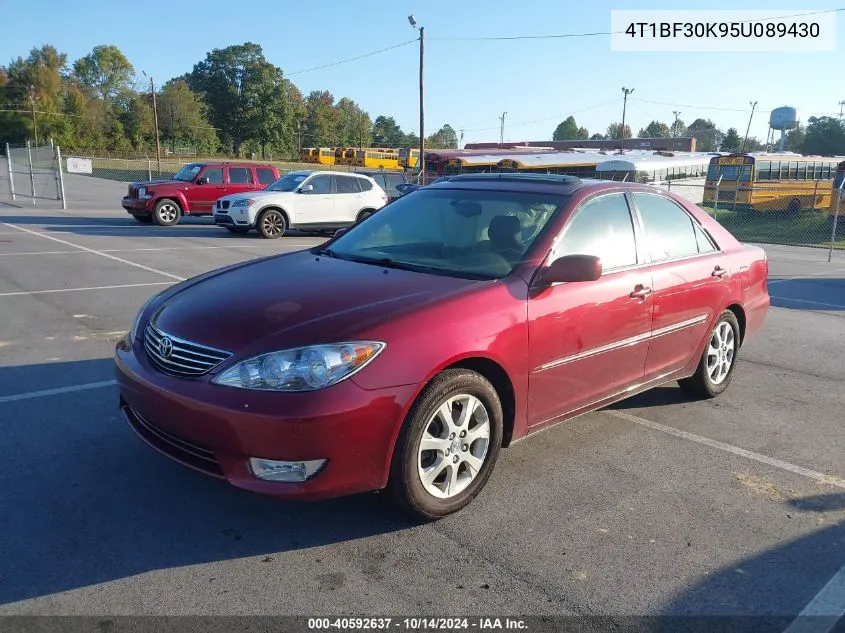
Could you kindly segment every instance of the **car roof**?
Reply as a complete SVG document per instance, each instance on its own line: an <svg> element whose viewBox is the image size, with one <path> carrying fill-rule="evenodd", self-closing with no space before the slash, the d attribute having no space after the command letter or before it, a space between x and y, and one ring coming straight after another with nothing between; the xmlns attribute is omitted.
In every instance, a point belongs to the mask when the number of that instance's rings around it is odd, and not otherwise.
<svg viewBox="0 0 845 633"><path fill-rule="evenodd" d="M245 162L239 161L235 162L223 161L196 161L188 164L194 165L213 166L218 166L228 165L246 167L254 167L277 168L273 165L264 163L250 162Z"/></svg>
<svg viewBox="0 0 845 633"><path fill-rule="evenodd" d="M483 189L560 194L571 194L579 190L626 189L642 191L651 191L655 189L651 186L637 183L596 179L584 179L571 175L520 173L495 173L461 174L451 176L448 180L431 183L425 188L440 189Z"/></svg>

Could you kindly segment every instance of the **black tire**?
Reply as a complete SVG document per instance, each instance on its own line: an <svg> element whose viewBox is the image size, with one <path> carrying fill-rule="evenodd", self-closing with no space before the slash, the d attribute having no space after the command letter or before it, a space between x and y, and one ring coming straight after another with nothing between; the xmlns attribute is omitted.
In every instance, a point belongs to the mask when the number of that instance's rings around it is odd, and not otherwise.
<svg viewBox="0 0 845 633"><path fill-rule="evenodd" d="M152 215L133 215L135 220L142 224L150 224L154 221Z"/></svg>
<svg viewBox="0 0 845 633"><path fill-rule="evenodd" d="M233 226L224 226L230 233L239 234L247 234L250 229L249 227Z"/></svg>
<svg viewBox="0 0 845 633"><path fill-rule="evenodd" d="M156 224L167 227L176 225L180 221L182 213L178 203L172 199L164 198L156 203L153 213L153 218Z"/></svg>
<svg viewBox="0 0 845 633"><path fill-rule="evenodd" d="M257 219L256 224L256 228L260 236L266 239L275 239L283 236L287 228L287 223L284 214L276 209L269 209L262 212Z"/></svg>
<svg viewBox="0 0 845 633"><path fill-rule="evenodd" d="M438 374L422 391L405 419L394 449L387 489L395 505L416 519L435 520L456 512L471 502L479 493L491 475L500 452L503 430L503 416L501 402L495 389L485 378L475 372L462 369L451 369ZM471 446L461 443L462 435L452 433L434 417L442 405L452 397L471 396L477 399L486 411L489 428L489 437L478 472L461 491L451 497L439 498L425 489L418 469L425 461L438 459L446 465L432 481L436 483L442 473L446 479L454 470L456 478L468 476L470 470L465 459L484 449L484 445L477 445L481 438L471 441ZM437 427L437 438L442 434L444 443L451 440L452 444L444 451L432 450L421 452L420 445L425 431ZM467 429L474 429L484 419L483 415L466 422Z"/></svg>
<svg viewBox="0 0 845 633"><path fill-rule="evenodd" d="M731 382L737 362L741 343L739 324L736 317L732 311L727 310L722 313L708 336L708 341L699 363L697 370L693 376L678 381L681 388L688 396L699 399L706 399L713 398L724 392ZM730 344L716 345L718 354L713 354L711 349L716 341L717 332L726 333L723 324L729 326L732 339L732 354L723 354ZM725 376L718 381L711 377L711 362L723 363L728 361L728 368Z"/></svg>
<svg viewBox="0 0 845 633"><path fill-rule="evenodd" d="M359 212L356 219L356 224L361 222L375 213L375 211L371 209L366 209Z"/></svg>

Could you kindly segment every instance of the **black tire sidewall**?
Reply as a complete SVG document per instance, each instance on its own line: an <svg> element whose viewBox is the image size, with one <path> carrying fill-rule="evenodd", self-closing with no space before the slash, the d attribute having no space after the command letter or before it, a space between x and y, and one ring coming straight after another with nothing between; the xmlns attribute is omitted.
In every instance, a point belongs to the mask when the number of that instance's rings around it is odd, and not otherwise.
<svg viewBox="0 0 845 633"><path fill-rule="evenodd" d="M262 237L266 239L276 239L283 236L287 229L287 222L284 215L279 211L275 209L269 209L260 213L256 221L256 228L259 234ZM279 235L269 235L265 233L263 226L264 219L271 214L277 215L281 221L282 229Z"/></svg>
<svg viewBox="0 0 845 633"><path fill-rule="evenodd" d="M503 432L503 415L501 403L494 387L478 373L467 370L448 370L435 377L423 391L406 417L395 447L390 484L395 496L403 508L420 518L431 520L443 517L460 509L472 501L486 484L494 469L501 447ZM448 399L459 394L468 394L477 397L487 410L491 430L487 453L481 471L464 491L448 500L434 497L427 492L419 478L417 467L420 442L429 421L439 407Z"/></svg>

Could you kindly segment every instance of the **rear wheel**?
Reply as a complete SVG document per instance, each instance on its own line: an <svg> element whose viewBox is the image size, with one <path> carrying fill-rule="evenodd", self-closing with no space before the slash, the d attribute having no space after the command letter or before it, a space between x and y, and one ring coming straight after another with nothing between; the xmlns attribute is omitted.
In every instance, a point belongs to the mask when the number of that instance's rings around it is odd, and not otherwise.
<svg viewBox="0 0 845 633"><path fill-rule="evenodd" d="M173 200L164 198L158 201L153 212L153 217L156 223L161 226L174 226L179 222L181 215L181 210L178 204Z"/></svg>
<svg viewBox="0 0 845 633"><path fill-rule="evenodd" d="M360 223L361 222L370 216L374 213L374 210L368 209L367 209L360 211L356 219L356 223Z"/></svg>
<svg viewBox="0 0 845 633"><path fill-rule="evenodd" d="M225 227L230 233L239 234L246 234L250 231L249 227L233 226L227 226Z"/></svg>
<svg viewBox="0 0 845 633"><path fill-rule="evenodd" d="M258 219L256 225L259 234L266 239L275 239L281 237L284 233L287 227L287 223L283 214L279 211L275 209L269 209L261 213Z"/></svg>
<svg viewBox="0 0 845 633"><path fill-rule="evenodd" d="M738 322L733 312L728 310L721 314L712 331L696 372L692 377L680 380L679 385L686 394L692 397L706 399L715 397L725 391L730 384L736 364L737 356L740 345L740 331Z"/></svg>
<svg viewBox="0 0 845 633"><path fill-rule="evenodd" d="M417 518L432 520L444 517L461 509L475 498L489 479L498 457L502 441L503 415L499 397L493 386L481 375L465 369L451 369L438 374L423 391L407 416L395 446L388 489L394 501L399 508Z"/></svg>

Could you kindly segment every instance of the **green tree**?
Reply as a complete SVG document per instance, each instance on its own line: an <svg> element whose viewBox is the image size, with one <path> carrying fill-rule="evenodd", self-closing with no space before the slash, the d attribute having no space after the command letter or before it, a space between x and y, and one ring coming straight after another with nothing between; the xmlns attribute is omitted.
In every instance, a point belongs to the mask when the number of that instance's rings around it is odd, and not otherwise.
<svg viewBox="0 0 845 633"><path fill-rule="evenodd" d="M699 118L692 122L687 129L687 135L694 137L696 140L696 150L702 152L709 152L716 151L721 144L724 137L724 133L717 129L715 123L708 119L703 119Z"/></svg>
<svg viewBox="0 0 845 633"><path fill-rule="evenodd" d="M276 92L264 86L267 64L260 45L249 42L239 45L234 45L221 49L215 49L207 54L205 59L194 66L188 82L191 89L201 95L208 107L208 115L210 122L235 155L239 155L244 141L261 132L256 130L256 117L260 116L262 104L266 105L266 99Z"/></svg>
<svg viewBox="0 0 845 633"><path fill-rule="evenodd" d="M748 137L746 144L746 152L757 152L765 150L765 146L760 140L755 137Z"/></svg>
<svg viewBox="0 0 845 633"><path fill-rule="evenodd" d="M248 115L250 135L258 140L261 151L262 159L266 159L267 147L289 153L294 143L293 129L294 121L294 112L288 99L289 92L288 87L289 82L284 78L280 69L266 62L261 62L254 71L257 75L249 86L254 90L252 107Z"/></svg>
<svg viewBox="0 0 845 633"><path fill-rule="evenodd" d="M803 146L804 152L809 155L832 156L845 155L845 122L836 118L824 116L820 117L809 117L805 139Z"/></svg>
<svg viewBox="0 0 845 633"><path fill-rule="evenodd" d="M784 146L785 150L803 154L806 135L806 128L799 124L796 128L787 132L785 136L785 142ZM775 142L779 144L779 139Z"/></svg>
<svg viewBox="0 0 845 633"><path fill-rule="evenodd" d="M672 125L670 128L670 136L678 137L682 137L686 136L687 132L687 127L682 119L678 118L677 120L673 120Z"/></svg>
<svg viewBox="0 0 845 633"><path fill-rule="evenodd" d="M178 78L166 82L158 96L159 124L163 144L170 147L173 152L178 145L187 145L195 148L198 153L215 153L219 145L219 139L215 130L207 118L207 106L199 96L192 91L184 78Z"/></svg>
<svg viewBox="0 0 845 633"><path fill-rule="evenodd" d="M606 140L605 136L600 133L594 133L594 134L590 136L589 140L594 140L592 141L599 140Z"/></svg>
<svg viewBox="0 0 845 633"><path fill-rule="evenodd" d="M672 136L670 127L666 124L655 120L650 122L647 126L639 131L638 136L640 138L668 138Z"/></svg>
<svg viewBox="0 0 845 633"><path fill-rule="evenodd" d="M105 102L109 102L121 93L130 89L134 70L133 66L119 49L113 45L101 45L95 47L90 54L74 62L74 72L82 87L91 90Z"/></svg>
<svg viewBox="0 0 845 633"><path fill-rule="evenodd" d="M743 139L739 135L735 128L729 128L721 142L720 146L720 150L726 152L736 152L740 151Z"/></svg>
<svg viewBox="0 0 845 633"><path fill-rule="evenodd" d="M329 146L338 145L340 138L339 128L340 112L335 106L333 95L328 91L312 91L306 99L306 110L305 133L310 142L317 146Z"/></svg>
<svg viewBox="0 0 845 633"><path fill-rule="evenodd" d="M446 124L442 127L434 134L426 139L426 147L433 149L457 149L458 141L457 133L455 131L449 124Z"/></svg>
<svg viewBox="0 0 845 633"><path fill-rule="evenodd" d="M398 124L392 116L379 115L375 120L373 127L373 142L375 146L382 147L396 148L404 146L408 146L408 140ZM415 144L419 145L418 136Z"/></svg>
<svg viewBox="0 0 845 633"><path fill-rule="evenodd" d="M621 139L623 136L622 124L617 122L615 123L611 123L607 128L607 139ZM624 138L632 138L632 133L629 125L626 124L624 127Z"/></svg>
<svg viewBox="0 0 845 633"><path fill-rule="evenodd" d="M339 119L338 123L340 135L338 144L342 146L369 147L372 140L373 124L369 115L356 102L344 96L338 102L336 106L339 112Z"/></svg>
<svg viewBox="0 0 845 633"><path fill-rule="evenodd" d="M577 124L573 116L569 116L562 122L558 125L553 134L553 141L576 140L584 140L588 138L589 134L586 128L580 127Z"/></svg>

